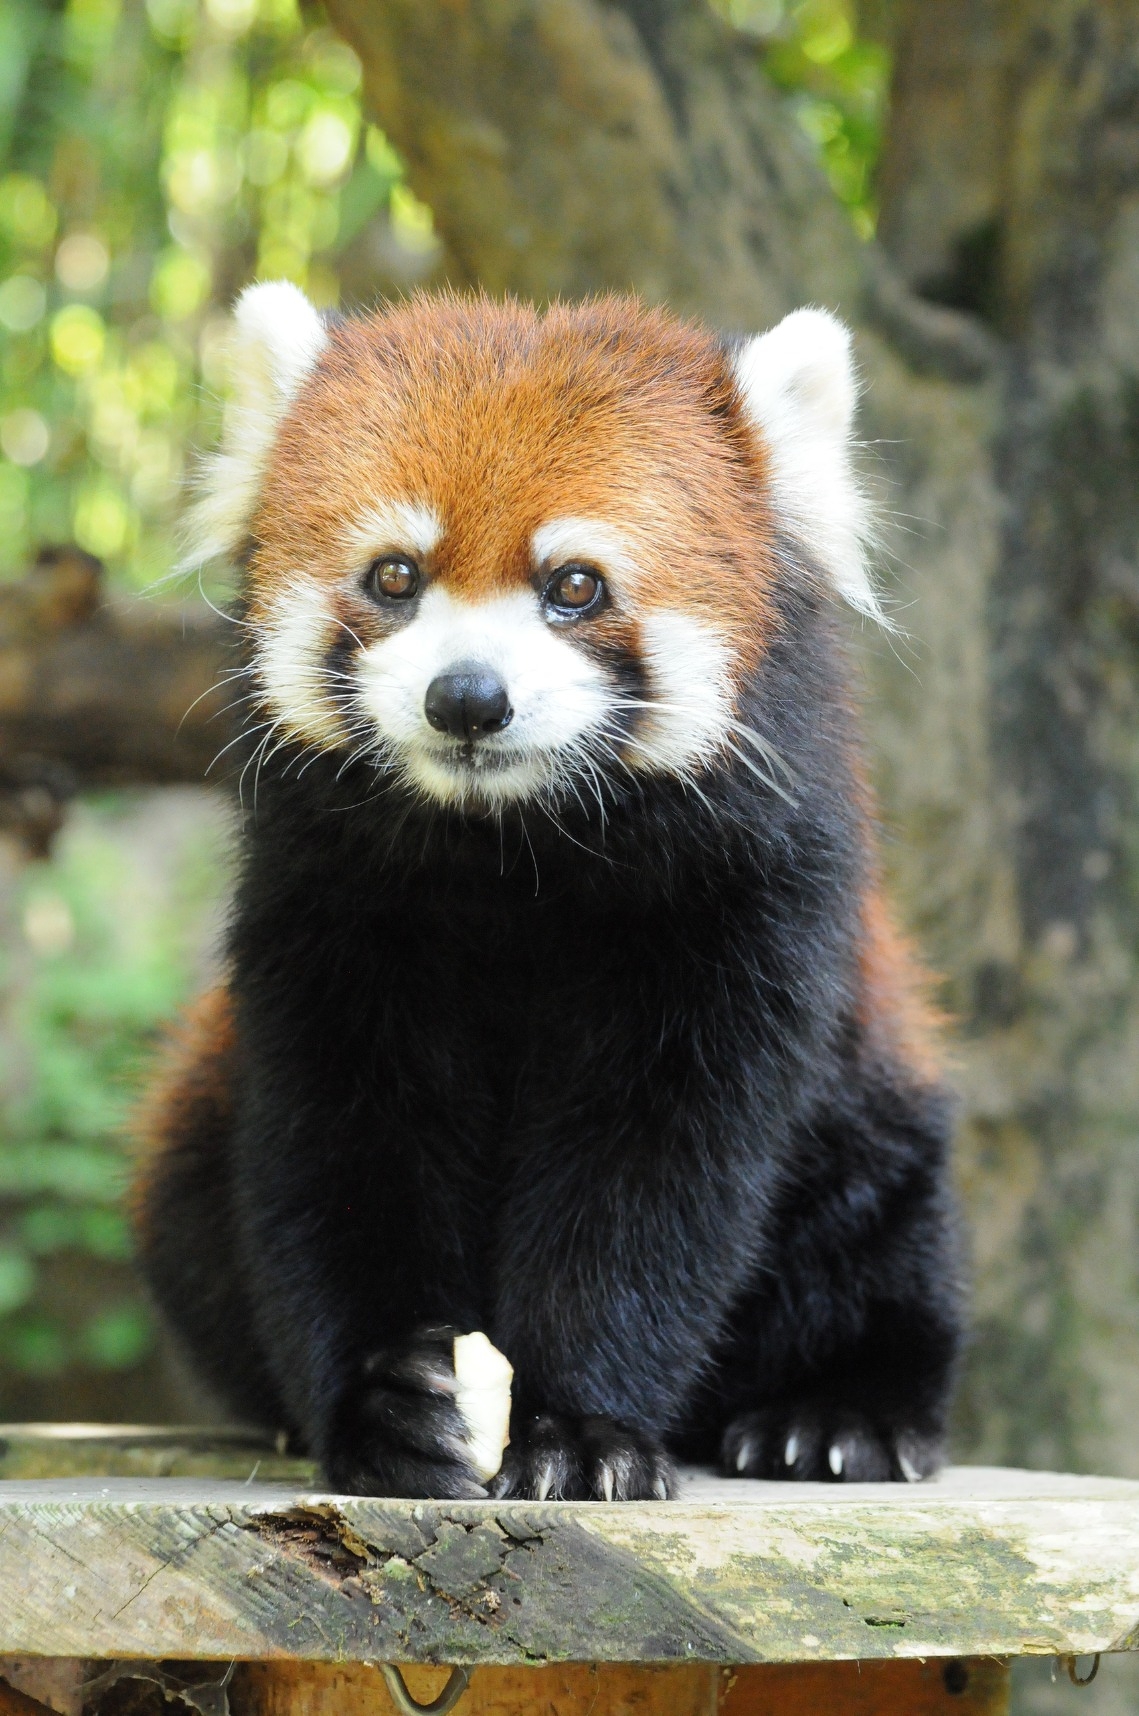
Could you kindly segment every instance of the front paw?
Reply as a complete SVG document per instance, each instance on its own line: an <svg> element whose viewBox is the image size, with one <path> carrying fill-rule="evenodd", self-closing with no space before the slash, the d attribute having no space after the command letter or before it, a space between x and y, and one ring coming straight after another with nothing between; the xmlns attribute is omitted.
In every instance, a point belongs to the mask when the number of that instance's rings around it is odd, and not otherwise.
<svg viewBox="0 0 1139 1716"><path fill-rule="evenodd" d="M372 1353L361 1365L339 1404L324 1465L329 1484L342 1493L440 1499L483 1498L486 1493L470 1463L467 1429L456 1404L453 1353L454 1330L430 1327L402 1342Z"/></svg>
<svg viewBox="0 0 1139 1716"><path fill-rule="evenodd" d="M731 1422L722 1440L721 1463L725 1475L787 1480L847 1482L919 1481L935 1473L944 1460L939 1438L910 1428L874 1422L868 1416L815 1401L745 1414Z"/></svg>
<svg viewBox="0 0 1139 1716"><path fill-rule="evenodd" d="M673 1467L663 1449L654 1440L605 1416L573 1418L542 1414L512 1424L512 1440L507 1449L502 1470L491 1486L495 1497L521 1497L537 1500L667 1500L674 1487Z"/></svg>

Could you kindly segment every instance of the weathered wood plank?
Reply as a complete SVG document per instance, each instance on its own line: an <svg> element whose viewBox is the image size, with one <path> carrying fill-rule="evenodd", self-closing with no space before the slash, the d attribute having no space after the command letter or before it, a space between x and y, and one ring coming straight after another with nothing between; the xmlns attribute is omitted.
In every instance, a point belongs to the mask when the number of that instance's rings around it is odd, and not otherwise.
<svg viewBox="0 0 1139 1716"><path fill-rule="evenodd" d="M567 1661L744 1663L1096 1652L1139 1645L1139 1483L959 1469L921 1486L770 1485L690 1476L672 1504L417 1503L316 1495L287 1486L109 1479L0 1484L0 1653L48 1656L539 1664Z"/></svg>

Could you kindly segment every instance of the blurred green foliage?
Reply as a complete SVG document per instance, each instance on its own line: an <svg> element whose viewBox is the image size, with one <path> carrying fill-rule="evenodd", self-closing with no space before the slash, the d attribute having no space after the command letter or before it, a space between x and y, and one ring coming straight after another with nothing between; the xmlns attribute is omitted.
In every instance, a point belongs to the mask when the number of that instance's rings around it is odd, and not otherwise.
<svg viewBox="0 0 1139 1716"><path fill-rule="evenodd" d="M800 124L815 145L835 191L848 210L860 235L869 239L875 232L877 209L874 193L874 170L880 150L889 84L890 58L885 46L859 37L856 7L852 0L715 0L716 7L735 27L757 39L765 71L775 84L787 93Z"/></svg>
<svg viewBox="0 0 1139 1716"><path fill-rule="evenodd" d="M36 0L0 0L0 512L0 574L18 572L34 544L70 538L109 561L116 577L143 586L167 571L172 559L171 523L191 447L210 442L223 370L226 304L249 278L290 277L322 305L338 299L337 258L368 221L382 212L406 250L432 247L431 216L404 185L402 164L383 135L361 118L359 62L353 52L295 0L74 0L56 8Z"/></svg>
<svg viewBox="0 0 1139 1716"><path fill-rule="evenodd" d="M141 809L129 799L86 805L68 824L50 864L28 867L15 897L16 917L8 942L5 1096L0 1114L0 1366L46 1376L77 1364L104 1370L132 1366L145 1356L151 1341L148 1317L128 1274L129 1236L121 1205L127 1163L122 1142L142 1060L200 973L202 939L208 922L215 919L225 880L225 842L218 818L203 817L192 793L157 796ZM53 1305L47 1277L64 1253L88 1259L87 1291Z"/></svg>

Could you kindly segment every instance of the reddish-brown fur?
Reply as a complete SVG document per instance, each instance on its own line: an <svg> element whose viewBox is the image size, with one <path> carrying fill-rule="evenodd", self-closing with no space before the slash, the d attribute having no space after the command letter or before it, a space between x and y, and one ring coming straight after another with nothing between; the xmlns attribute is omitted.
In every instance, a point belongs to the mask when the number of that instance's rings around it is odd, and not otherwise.
<svg viewBox="0 0 1139 1716"><path fill-rule="evenodd" d="M863 934L859 963L859 988L855 1015L872 1042L878 1041L895 1057L904 1060L917 1083L932 1086L939 1082L944 1072L943 1041L946 1019L930 998L932 982L909 938L899 930L880 886L868 889L863 900Z"/></svg>
<svg viewBox="0 0 1139 1716"><path fill-rule="evenodd" d="M196 1139L222 1139L227 1132L232 1104L230 1078L235 1039L231 1002L227 989L219 985L199 997L186 1011L170 1035L158 1067L136 1116L133 1129L138 1158L130 1195L130 1217L140 1240L145 1244L152 1211L152 1189L168 1172L167 1157L193 1146Z"/></svg>
<svg viewBox="0 0 1139 1716"><path fill-rule="evenodd" d="M328 348L281 429L253 526L252 616L270 614L274 596L301 568L333 582L351 568L345 557L346 500L396 499L429 503L441 514L446 532L428 570L458 596L475 601L528 584L532 576L530 537L543 522L569 515L607 520L619 527L644 575L637 582L638 604L707 612L712 591L717 629L732 643L742 668L754 661L773 618L767 595L775 574L762 449L745 426L722 345L704 330L615 296L579 306L555 305L542 316L527 306L422 296L401 307L332 327ZM619 604L597 630L631 624ZM370 611L361 602L359 619L367 628Z"/></svg>

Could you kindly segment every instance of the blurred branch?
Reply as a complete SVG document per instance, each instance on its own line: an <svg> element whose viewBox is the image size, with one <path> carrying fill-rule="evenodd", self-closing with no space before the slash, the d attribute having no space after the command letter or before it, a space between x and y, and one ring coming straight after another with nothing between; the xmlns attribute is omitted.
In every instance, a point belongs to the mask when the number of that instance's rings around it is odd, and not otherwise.
<svg viewBox="0 0 1139 1716"><path fill-rule="evenodd" d="M34 852L44 852L69 798L77 792L103 788L202 781L209 763L227 739L222 711L230 699L218 680L232 662L228 626L212 613L113 597L105 591L101 563L76 548L45 549L25 580L0 588L0 826L19 834Z"/></svg>

